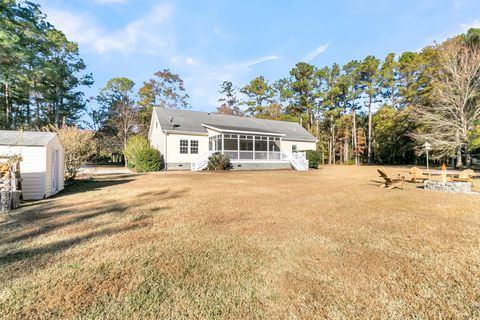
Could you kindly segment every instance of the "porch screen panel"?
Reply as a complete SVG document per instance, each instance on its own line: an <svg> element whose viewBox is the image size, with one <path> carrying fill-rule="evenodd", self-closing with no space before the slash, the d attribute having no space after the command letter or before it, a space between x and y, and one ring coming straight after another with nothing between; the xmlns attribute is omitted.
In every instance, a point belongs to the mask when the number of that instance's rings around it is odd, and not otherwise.
<svg viewBox="0 0 480 320"><path fill-rule="evenodd" d="M267 137L261 136L256 136L255 139L255 159L260 160L267 160Z"/></svg>
<svg viewBox="0 0 480 320"><path fill-rule="evenodd" d="M224 140L224 150L227 151L238 151L238 140L237 135L225 135Z"/></svg>
<svg viewBox="0 0 480 320"><path fill-rule="evenodd" d="M280 139L276 137L271 137L269 140L269 159L272 160L280 160Z"/></svg>
<svg viewBox="0 0 480 320"><path fill-rule="evenodd" d="M272 152L279 152L280 150L280 141L276 137L274 141L273 139L275 138L270 138L269 143L269 151Z"/></svg>
<svg viewBox="0 0 480 320"><path fill-rule="evenodd" d="M240 135L240 159L248 160L252 160L253 158L253 136L247 135Z"/></svg>

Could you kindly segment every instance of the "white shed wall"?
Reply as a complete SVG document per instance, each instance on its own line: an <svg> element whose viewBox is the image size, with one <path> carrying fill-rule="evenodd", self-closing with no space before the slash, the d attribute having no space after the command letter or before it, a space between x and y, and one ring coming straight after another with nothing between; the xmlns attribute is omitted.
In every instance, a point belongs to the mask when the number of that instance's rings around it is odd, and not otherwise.
<svg viewBox="0 0 480 320"><path fill-rule="evenodd" d="M20 169L22 181L22 194L24 200L41 199L46 195L46 147L42 146L11 146L13 147L5 146L0 146L0 154L5 155L21 154L23 159L20 164Z"/></svg>
<svg viewBox="0 0 480 320"><path fill-rule="evenodd" d="M64 176L65 172L64 165L64 150L57 136L53 139L52 139L46 147L46 170L45 183L46 197L53 195L64 189ZM58 187L58 191L53 191L53 183L52 179L53 173L53 154L55 150L59 150L59 164Z"/></svg>

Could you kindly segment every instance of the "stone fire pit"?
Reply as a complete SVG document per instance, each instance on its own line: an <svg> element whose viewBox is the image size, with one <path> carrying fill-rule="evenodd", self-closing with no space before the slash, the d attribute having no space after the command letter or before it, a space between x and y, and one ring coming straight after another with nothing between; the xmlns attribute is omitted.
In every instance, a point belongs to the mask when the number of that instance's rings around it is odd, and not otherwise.
<svg viewBox="0 0 480 320"><path fill-rule="evenodd" d="M470 193L471 191L471 184L468 182L458 182L460 181L446 182L444 183L440 181L435 181L427 180L425 183L424 188L430 190L445 192L462 193Z"/></svg>

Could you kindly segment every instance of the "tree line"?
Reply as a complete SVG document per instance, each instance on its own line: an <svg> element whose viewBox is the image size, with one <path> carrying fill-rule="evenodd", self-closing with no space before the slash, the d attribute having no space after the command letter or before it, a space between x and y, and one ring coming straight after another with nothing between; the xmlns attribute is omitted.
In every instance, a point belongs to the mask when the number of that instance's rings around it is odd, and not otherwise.
<svg viewBox="0 0 480 320"><path fill-rule="evenodd" d="M81 87L93 84L92 75L85 73L86 66L79 54L77 44L68 40L62 32L56 29L46 20L46 16L40 11L39 5L25 1L4 0L0 2L0 128L7 129L39 129L44 126L51 124L58 126L78 123L86 107L86 102Z"/></svg>
<svg viewBox="0 0 480 320"><path fill-rule="evenodd" d="M235 88L231 82L223 82L220 92L223 96L219 101L218 112L232 114L299 122L317 137L319 150L324 154L326 163L373 163L400 164L417 162L425 150L421 146L426 142L432 144L432 158L459 166L471 164L471 153L479 153L480 139L480 107L479 103L480 85L480 29L470 29L466 34L462 34L438 44L426 47L418 52L405 52L397 56L392 52L381 60L371 55L361 60L353 60L342 66L335 63L331 66L319 67L303 62L298 62L285 78L270 82L260 75L241 88Z"/></svg>
<svg viewBox="0 0 480 320"><path fill-rule="evenodd" d="M480 151L480 30L471 28L468 32L416 52L392 53L381 59L371 55L359 60L353 60L343 65L315 66L305 62L298 62L286 76L275 81L269 81L263 76L258 76L239 88L227 80L220 85L217 112L229 114L298 122L317 137L319 150L325 163L378 163L391 164L414 163L420 160L424 150L422 146L426 141L432 145L432 158L446 162L455 161L455 166L470 165L473 155ZM94 132L97 143L97 157L101 160L121 156L130 136L137 134L147 135L153 108L157 106L172 108L190 108L189 97L180 76L167 69L158 71L137 90L133 81L127 78L112 78L100 91L97 96L86 100L81 87L93 85L93 80L79 54L77 44L68 40L63 33L51 26L37 4L4 0L0 5L0 129L38 129L50 125L58 128L67 125L75 125L87 128Z"/></svg>

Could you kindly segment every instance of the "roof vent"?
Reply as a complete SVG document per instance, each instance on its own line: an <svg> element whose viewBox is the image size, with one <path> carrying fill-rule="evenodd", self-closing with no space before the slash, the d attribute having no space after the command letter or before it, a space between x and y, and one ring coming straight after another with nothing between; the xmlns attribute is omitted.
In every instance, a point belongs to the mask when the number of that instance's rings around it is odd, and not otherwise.
<svg viewBox="0 0 480 320"><path fill-rule="evenodd" d="M212 113L208 112L208 116L209 115Z"/></svg>

